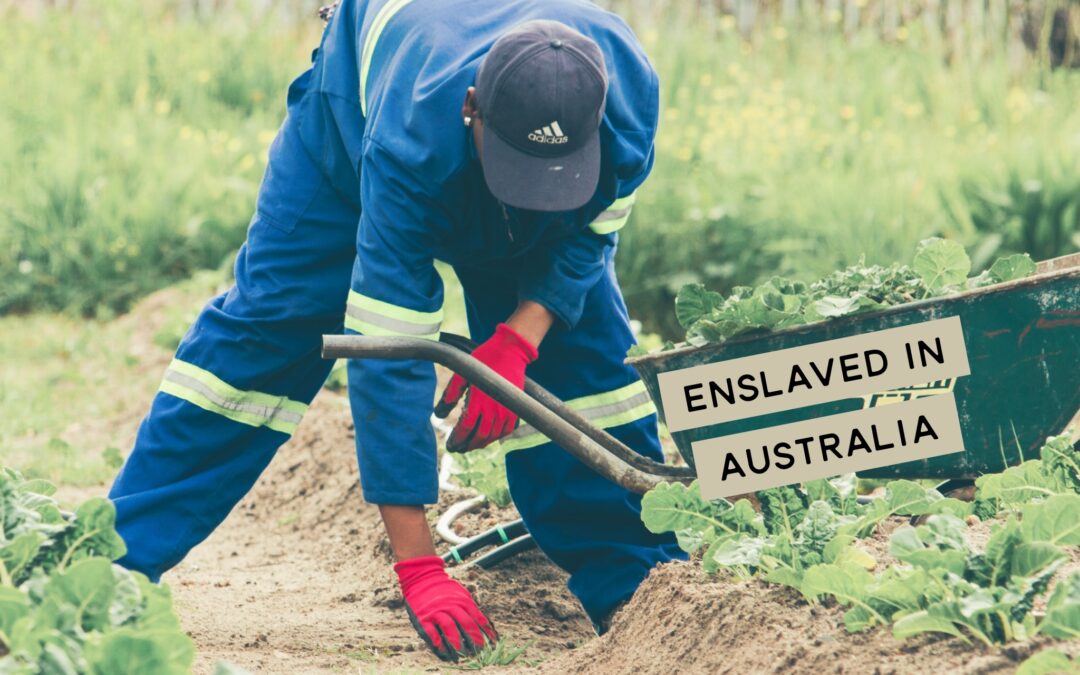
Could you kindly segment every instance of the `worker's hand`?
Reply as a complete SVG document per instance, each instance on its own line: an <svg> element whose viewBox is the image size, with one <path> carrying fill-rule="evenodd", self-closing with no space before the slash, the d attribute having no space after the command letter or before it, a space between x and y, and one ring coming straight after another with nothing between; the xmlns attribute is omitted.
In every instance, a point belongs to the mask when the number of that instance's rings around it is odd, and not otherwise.
<svg viewBox="0 0 1080 675"><path fill-rule="evenodd" d="M476 655L488 639L493 644L497 641L498 635L488 619L479 609L469 592L460 583L447 577L443 560L437 556L423 556L402 561L394 565L411 623L425 642L439 658L448 661L456 661L461 655Z"/></svg>
<svg viewBox="0 0 1080 675"><path fill-rule="evenodd" d="M511 433L517 424L517 416L479 389L473 388L459 375L455 374L446 388L434 411L436 416L444 419L455 406L465 392L469 390L463 414L453 430L447 442L447 450L451 452L464 452L483 447ZM536 347L508 326L501 323L497 327L493 336L474 350L472 355L518 388L523 390L526 366L537 359L538 352Z"/></svg>

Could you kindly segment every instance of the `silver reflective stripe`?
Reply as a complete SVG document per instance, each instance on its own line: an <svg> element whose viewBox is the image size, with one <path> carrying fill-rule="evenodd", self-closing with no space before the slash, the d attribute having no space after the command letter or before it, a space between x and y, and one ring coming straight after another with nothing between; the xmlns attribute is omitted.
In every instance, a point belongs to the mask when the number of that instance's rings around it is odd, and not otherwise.
<svg viewBox="0 0 1080 675"><path fill-rule="evenodd" d="M624 400L583 409L578 411L584 417L592 421L629 411L639 406L649 403L651 399L647 391L643 391ZM536 429L524 422L505 440L518 439L536 433Z"/></svg>
<svg viewBox="0 0 1080 675"><path fill-rule="evenodd" d="M164 380L181 386L199 393L213 404L224 409L248 414L271 421L279 421L294 425L298 424L302 420L303 414L275 407L235 401L221 395L208 385L197 379L171 369L165 372Z"/></svg>
<svg viewBox="0 0 1080 675"><path fill-rule="evenodd" d="M607 210L601 213L593 222L598 223L620 219L628 216L632 210L632 206L629 206L622 209L612 210Z"/></svg>
<svg viewBox="0 0 1080 675"><path fill-rule="evenodd" d="M428 324L418 324L390 317L383 314L362 308L353 304L348 304L346 312L347 316L401 335L413 335L421 337L426 337L439 332L441 325L441 321Z"/></svg>

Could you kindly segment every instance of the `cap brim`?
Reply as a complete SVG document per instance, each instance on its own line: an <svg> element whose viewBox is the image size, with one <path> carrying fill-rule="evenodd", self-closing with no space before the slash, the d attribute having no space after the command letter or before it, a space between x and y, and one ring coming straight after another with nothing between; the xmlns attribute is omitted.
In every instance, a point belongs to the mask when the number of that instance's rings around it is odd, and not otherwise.
<svg viewBox="0 0 1080 675"><path fill-rule="evenodd" d="M541 158L521 152L509 145L486 127L483 132L482 162L485 180L492 194L500 201L512 207L537 211L570 211L585 205L594 194L598 184L601 158L599 132L595 133L582 147L569 155L557 158Z"/></svg>

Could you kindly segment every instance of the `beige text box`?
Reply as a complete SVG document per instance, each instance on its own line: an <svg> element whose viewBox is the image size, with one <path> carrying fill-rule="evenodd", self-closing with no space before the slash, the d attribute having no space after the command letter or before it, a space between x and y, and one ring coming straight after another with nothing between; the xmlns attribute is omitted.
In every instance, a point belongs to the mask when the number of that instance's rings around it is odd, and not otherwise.
<svg viewBox="0 0 1080 675"><path fill-rule="evenodd" d="M949 393L881 407L860 410L695 442L692 446L702 494L708 500L848 473L964 451L963 442L954 394ZM857 442L856 433L863 439L866 450ZM791 457L790 463L778 450Z"/></svg>

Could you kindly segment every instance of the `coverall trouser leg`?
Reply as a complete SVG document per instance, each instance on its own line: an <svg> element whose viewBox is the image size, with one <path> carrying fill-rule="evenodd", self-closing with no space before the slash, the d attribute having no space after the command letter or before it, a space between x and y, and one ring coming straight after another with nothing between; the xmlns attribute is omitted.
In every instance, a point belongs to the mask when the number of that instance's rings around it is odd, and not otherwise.
<svg viewBox="0 0 1080 675"><path fill-rule="evenodd" d="M599 623L616 606L630 597L655 564L685 557L671 535L655 535L646 530L640 519L640 497L602 477L524 423L503 444L511 450L507 455L506 466L511 495L528 529L542 551L571 575L567 586L578 598L594 623ZM662 461L655 409L633 368L623 363L626 351L634 342L627 311L615 278L611 251L604 277L588 294L582 318L571 331L556 325L541 343L538 360L528 367L526 374L640 454ZM482 269L456 268L464 290L472 339L482 342L493 334L496 324L508 318L518 304L516 274L511 264Z"/></svg>
<svg viewBox="0 0 1080 675"><path fill-rule="evenodd" d="M117 528L130 550L119 562L156 580L212 532L249 490L281 444L287 440L328 375L332 363L321 358L321 334L341 332L355 254L355 240L359 211L335 193L310 157L291 118L286 121L270 149L269 164L260 189L257 209L236 262L235 286L207 304L182 341L149 413L139 428L135 446L108 495L117 508Z"/></svg>

